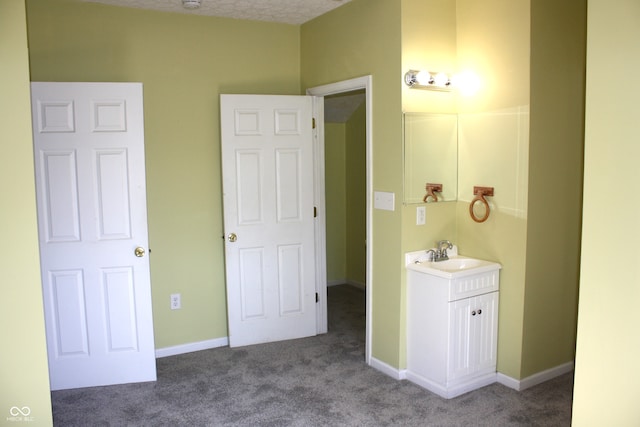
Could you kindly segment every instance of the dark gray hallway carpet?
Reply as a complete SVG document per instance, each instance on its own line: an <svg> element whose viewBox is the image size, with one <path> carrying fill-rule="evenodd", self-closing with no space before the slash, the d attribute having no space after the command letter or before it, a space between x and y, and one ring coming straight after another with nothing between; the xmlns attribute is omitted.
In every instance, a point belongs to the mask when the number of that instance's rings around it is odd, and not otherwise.
<svg viewBox="0 0 640 427"><path fill-rule="evenodd" d="M344 285L329 288L329 333L311 338L232 349L226 347L157 359L158 382L58 391L52 393L54 424L60 426L463 426L570 426L573 377L568 374L519 393L497 383L450 400L443 399L407 381L397 381L365 365L364 361L365 303L364 291Z"/></svg>

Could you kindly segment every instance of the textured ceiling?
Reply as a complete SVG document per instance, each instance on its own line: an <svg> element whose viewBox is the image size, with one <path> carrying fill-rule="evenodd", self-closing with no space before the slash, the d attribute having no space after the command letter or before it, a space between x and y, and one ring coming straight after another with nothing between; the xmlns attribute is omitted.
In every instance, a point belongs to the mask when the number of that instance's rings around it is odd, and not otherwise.
<svg viewBox="0 0 640 427"><path fill-rule="evenodd" d="M201 6L197 9L185 9L182 5L182 0L81 0L84 1L119 6L201 15L225 17L239 19L266 21L299 25L346 3L352 0L201 0Z"/></svg>

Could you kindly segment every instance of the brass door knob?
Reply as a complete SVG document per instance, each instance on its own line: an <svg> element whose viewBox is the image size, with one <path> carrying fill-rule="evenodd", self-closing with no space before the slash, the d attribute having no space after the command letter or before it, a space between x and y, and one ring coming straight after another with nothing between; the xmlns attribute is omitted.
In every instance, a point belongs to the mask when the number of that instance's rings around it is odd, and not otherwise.
<svg viewBox="0 0 640 427"><path fill-rule="evenodd" d="M138 257L143 257L145 254L145 249L141 247L136 247L134 251L135 256Z"/></svg>
<svg viewBox="0 0 640 427"><path fill-rule="evenodd" d="M237 235L234 233L230 233L228 236L228 241L231 242L236 242L237 238Z"/></svg>

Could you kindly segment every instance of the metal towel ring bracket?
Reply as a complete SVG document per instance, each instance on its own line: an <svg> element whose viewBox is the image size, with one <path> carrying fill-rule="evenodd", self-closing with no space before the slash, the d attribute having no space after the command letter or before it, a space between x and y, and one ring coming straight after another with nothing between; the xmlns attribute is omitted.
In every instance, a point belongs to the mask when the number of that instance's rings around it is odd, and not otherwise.
<svg viewBox="0 0 640 427"><path fill-rule="evenodd" d="M485 222L488 218L490 214L490 208L489 204L485 198L485 196L494 196L494 187L482 187L474 186L474 190L473 190L475 197L471 202L469 208L469 212L472 219L476 222L480 223ZM475 215L474 206L477 202L481 202L485 207L485 214L483 217L479 218Z"/></svg>

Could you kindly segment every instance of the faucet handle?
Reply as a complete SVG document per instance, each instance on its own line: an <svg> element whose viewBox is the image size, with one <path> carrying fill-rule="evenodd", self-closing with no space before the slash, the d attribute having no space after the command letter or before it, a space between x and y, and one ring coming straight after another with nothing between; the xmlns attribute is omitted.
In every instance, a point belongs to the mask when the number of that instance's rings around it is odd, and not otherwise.
<svg viewBox="0 0 640 427"><path fill-rule="evenodd" d="M432 262L436 260L436 252L434 249L430 249L426 251L427 259L427 261L432 261Z"/></svg>
<svg viewBox="0 0 640 427"><path fill-rule="evenodd" d="M442 241L438 241L437 244L438 249L442 249L445 244L446 246L445 250L446 249L450 249L453 247L452 243L448 240L440 240Z"/></svg>
<svg viewBox="0 0 640 427"><path fill-rule="evenodd" d="M450 241L446 240L442 240L437 242L437 250L436 254L437 258L436 260L438 261L442 261L450 259L449 258L447 252L448 249L452 249L453 247L452 243Z"/></svg>

